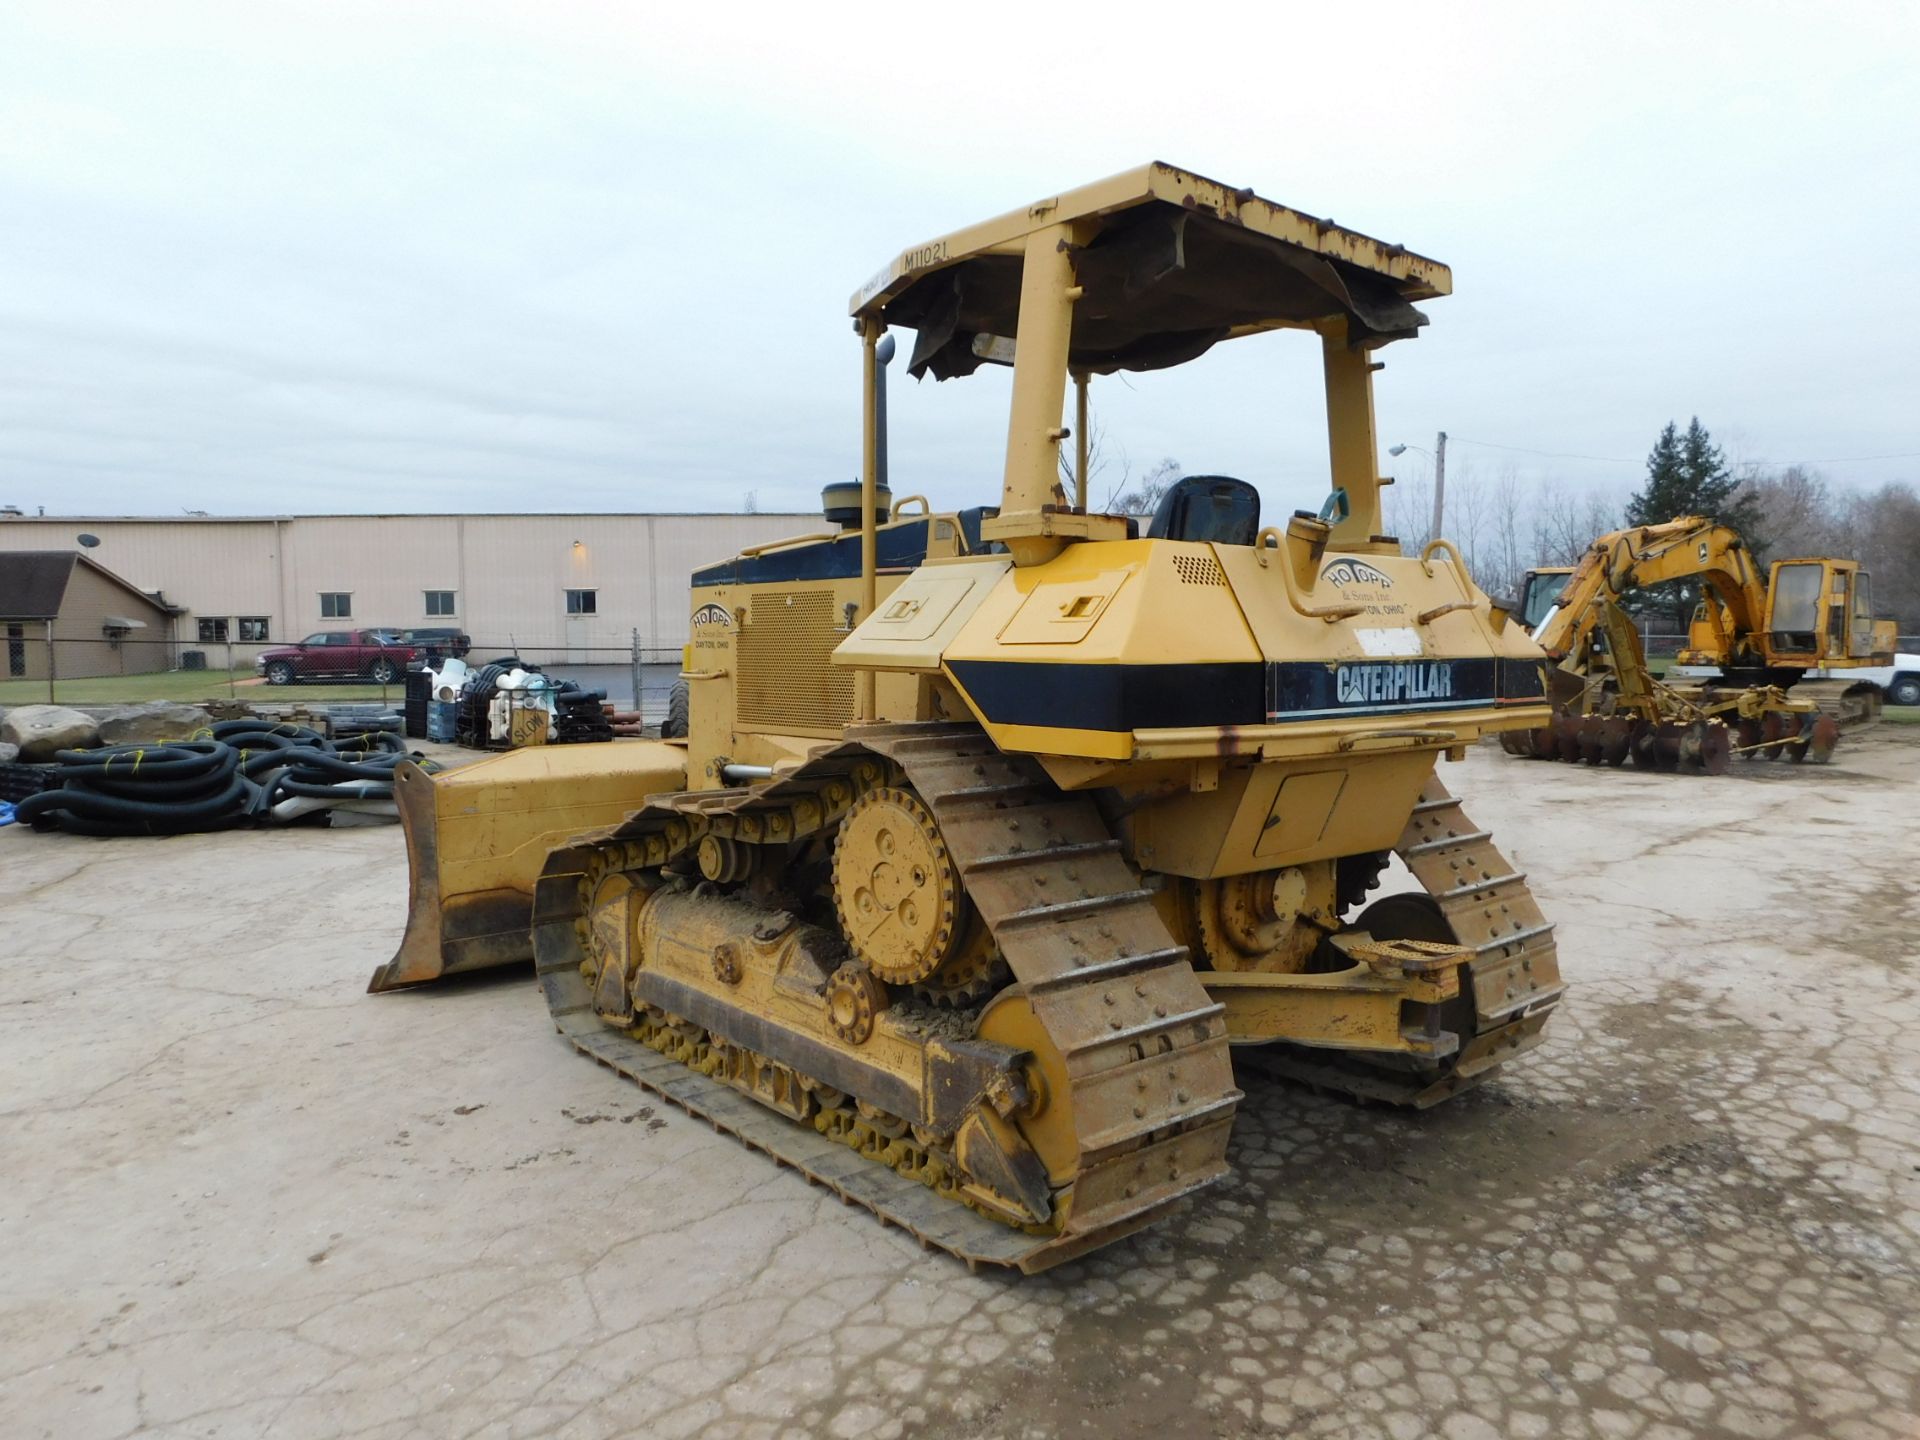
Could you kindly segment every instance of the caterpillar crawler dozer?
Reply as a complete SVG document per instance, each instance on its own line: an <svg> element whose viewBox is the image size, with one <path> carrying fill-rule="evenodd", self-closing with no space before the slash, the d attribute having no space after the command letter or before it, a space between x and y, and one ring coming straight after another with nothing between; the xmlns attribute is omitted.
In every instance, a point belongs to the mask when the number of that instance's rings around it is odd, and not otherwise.
<svg viewBox="0 0 1920 1440"><path fill-rule="evenodd" d="M558 1028L581 1050L966 1261L1040 1270L1146 1226L1225 1173L1238 1052L1322 1085L1414 1106L1444 1099L1535 1044L1561 991L1551 928L1519 875L1434 776L1436 760L1489 733L1546 724L1536 648L1478 588L1444 539L1409 557L1382 528L1371 388L1377 350L1425 323L1414 302L1449 293L1450 273L1436 261L1157 163L906 250L853 297L864 398L863 478L828 495L834 530L744 552L692 576L689 731L683 742L614 742L567 764L517 755L399 786L415 878L408 934L376 990L531 952ZM1257 489L1229 476L1182 479L1147 524L1087 509L1084 415L1090 377L1187 363L1223 340L1283 328L1313 335L1323 359L1332 478L1325 505L1263 526ZM910 372L948 379L997 363L1014 371L1000 505L943 512L884 490L883 366L893 326L915 331ZM1390 855L1399 855L1421 890L1365 903ZM623 813L566 833L596 803ZM1071 495L1059 459L1075 439Z"/></svg>
<svg viewBox="0 0 1920 1440"><path fill-rule="evenodd" d="M1576 567L1529 570L1518 610L1549 658L1542 682L1556 709L1550 725L1501 734L1502 748L1515 755L1619 766L1629 759L1655 769L1724 774L1734 753L1753 759L1826 762L1844 730L1867 727L1880 717L1880 691L1870 683L1806 679L1807 672L1890 664L1895 642L1895 622L1872 616L1870 576L1853 561L1819 557L1776 561L1767 581L1737 532L1702 517L1614 531L1594 541ZM1703 589L1678 665L1717 668L1720 677L1667 683L1651 675L1637 628L1621 602L1631 588L1695 577Z"/></svg>

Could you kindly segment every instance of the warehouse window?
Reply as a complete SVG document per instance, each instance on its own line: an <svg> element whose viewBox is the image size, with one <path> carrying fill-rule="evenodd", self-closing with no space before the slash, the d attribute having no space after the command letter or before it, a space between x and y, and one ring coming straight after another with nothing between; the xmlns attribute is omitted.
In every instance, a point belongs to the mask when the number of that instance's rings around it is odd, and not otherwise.
<svg viewBox="0 0 1920 1440"><path fill-rule="evenodd" d="M243 616L238 618L239 639L244 642L265 642L269 640L270 628L270 617L260 616Z"/></svg>
<svg viewBox="0 0 1920 1440"><path fill-rule="evenodd" d="M597 591L593 589L567 589L565 593L566 599L566 612L570 615L597 615Z"/></svg>
<svg viewBox="0 0 1920 1440"><path fill-rule="evenodd" d="M25 660L25 650L23 626L19 624L11 624L7 627L8 645L8 674L15 677L24 676L26 667Z"/></svg>
<svg viewBox="0 0 1920 1440"><path fill-rule="evenodd" d="M321 592L319 597L320 601L320 613L322 618L351 618L351 592Z"/></svg>
<svg viewBox="0 0 1920 1440"><path fill-rule="evenodd" d="M199 642L226 643L229 637L229 622L227 617L199 617L197 621L198 637Z"/></svg>
<svg viewBox="0 0 1920 1440"><path fill-rule="evenodd" d="M424 594L424 613L430 617L451 617L456 614L455 603L455 592L451 590L426 590Z"/></svg>

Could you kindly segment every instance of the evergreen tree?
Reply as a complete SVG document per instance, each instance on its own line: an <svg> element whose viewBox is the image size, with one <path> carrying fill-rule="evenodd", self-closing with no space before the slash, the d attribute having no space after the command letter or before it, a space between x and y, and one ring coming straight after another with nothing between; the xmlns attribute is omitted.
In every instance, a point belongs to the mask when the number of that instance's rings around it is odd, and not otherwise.
<svg viewBox="0 0 1920 1440"><path fill-rule="evenodd" d="M1647 460L1647 481L1629 500L1626 513L1628 525L1635 526L1661 523L1693 512L1686 508L1689 501L1682 472L1681 449L1676 423L1670 421L1660 434Z"/></svg>
<svg viewBox="0 0 1920 1440"><path fill-rule="evenodd" d="M1628 503L1627 518L1630 525L1656 524L1696 514L1736 530L1757 557L1765 546L1759 531L1762 515L1758 497L1750 493L1729 473L1723 453L1696 415L1683 435L1671 420L1662 431L1647 459L1647 481ZM1683 634L1701 592L1698 583L1682 581L1636 595L1629 602L1638 613L1651 612L1673 621L1675 630Z"/></svg>

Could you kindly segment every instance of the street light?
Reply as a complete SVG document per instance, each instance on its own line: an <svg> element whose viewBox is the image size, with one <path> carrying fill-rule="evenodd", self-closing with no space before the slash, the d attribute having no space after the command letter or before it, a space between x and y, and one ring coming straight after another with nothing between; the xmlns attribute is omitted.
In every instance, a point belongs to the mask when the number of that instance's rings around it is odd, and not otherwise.
<svg viewBox="0 0 1920 1440"><path fill-rule="evenodd" d="M1391 446L1388 452L1390 456L1397 457L1412 449L1426 455L1433 461L1435 478L1433 515L1431 535L1436 538L1442 534L1444 506L1445 457L1447 438L1446 432L1442 431L1437 434L1436 451L1430 452L1421 447L1400 443Z"/></svg>

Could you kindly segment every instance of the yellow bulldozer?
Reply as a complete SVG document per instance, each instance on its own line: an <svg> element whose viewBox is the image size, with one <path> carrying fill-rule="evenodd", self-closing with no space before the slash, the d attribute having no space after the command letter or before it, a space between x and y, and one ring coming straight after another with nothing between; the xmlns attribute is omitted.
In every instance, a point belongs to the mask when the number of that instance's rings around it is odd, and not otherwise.
<svg viewBox="0 0 1920 1440"><path fill-rule="evenodd" d="M1326 1087L1419 1107L1445 1099L1534 1045L1562 990L1551 928L1519 874L1435 777L1435 763L1486 734L1546 724L1537 648L1480 589L1444 539L1408 556L1382 526L1372 387L1380 350L1426 323L1415 303L1449 293L1450 272L1436 261L1175 168L1155 163L905 250L852 297L863 395L862 480L827 491L827 531L745 551L693 574L686 736L505 755L396 785L412 861L411 919L377 991L532 955L558 1029L579 1049L968 1263L1040 1270L1140 1229L1222 1176L1236 1106L1235 1053ZM1314 336L1323 362L1331 473L1324 504L1264 525L1258 490L1231 476L1187 477L1169 490L1148 523L1088 509L1085 417L1092 378L1188 363L1225 340L1277 330ZM1000 504L947 512L885 489L884 366L895 326L915 332L909 371L943 380L1010 365L1012 394ZM1393 855L1420 889L1366 903Z"/></svg>
<svg viewBox="0 0 1920 1440"><path fill-rule="evenodd" d="M1688 515L1666 523L1626 528L1595 539L1576 566L1529 570L1516 611L1548 658L1542 685L1556 708L1550 725L1502 733L1502 748L1525 757L1621 765L1628 759L1655 769L1724 774L1734 754L1753 759L1827 762L1844 730L1870 726L1881 714L1878 687L1842 679L1807 680L1806 673L1891 665L1896 642L1895 623L1872 614L1870 575L1851 559L1803 558L1775 561L1767 578L1738 533L1706 518ZM1623 603L1629 589L1697 578L1703 588L1678 665L1718 670L1714 679L1662 680L1650 671L1639 632Z"/></svg>

